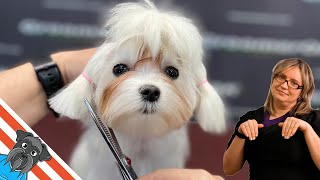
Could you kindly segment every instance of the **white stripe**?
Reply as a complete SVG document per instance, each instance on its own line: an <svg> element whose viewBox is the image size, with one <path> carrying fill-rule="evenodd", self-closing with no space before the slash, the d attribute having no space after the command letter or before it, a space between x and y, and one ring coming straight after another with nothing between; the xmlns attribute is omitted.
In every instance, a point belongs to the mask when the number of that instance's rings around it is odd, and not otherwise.
<svg viewBox="0 0 320 180"><path fill-rule="evenodd" d="M5 120L0 117L0 126L3 131L9 136L12 141L16 142L16 140L17 136L15 131L7 124Z"/></svg>
<svg viewBox="0 0 320 180"><path fill-rule="evenodd" d="M0 154L8 154L10 150L1 140L1 137L0 139Z"/></svg>
<svg viewBox="0 0 320 180"><path fill-rule="evenodd" d="M31 171L30 170L27 174L27 180L39 180L39 178Z"/></svg>
<svg viewBox="0 0 320 180"><path fill-rule="evenodd" d="M15 119L27 132L31 132L35 135L36 135L30 127L15 113L0 97L0 105Z"/></svg>
<svg viewBox="0 0 320 180"><path fill-rule="evenodd" d="M82 180L67 164L55 153L50 148L50 153L54 158L55 156L55 160L68 172L71 176L77 180Z"/></svg>
<svg viewBox="0 0 320 180"><path fill-rule="evenodd" d="M62 179L49 165L44 161L42 162L38 162L37 165L49 176L50 176L51 179L58 180L62 180Z"/></svg>
<svg viewBox="0 0 320 180"><path fill-rule="evenodd" d="M0 105L16 120L26 131L31 133L35 136L40 138L44 144L46 144L48 151L52 157L53 158L68 172L71 176L77 180L81 180L81 178L65 163L50 147L34 132L19 116L3 101L0 97ZM16 136L15 132L10 128L11 130L11 132L9 131L11 138ZM15 135L13 136L11 136L12 135L12 131L13 131ZM4 123L6 124L5 121ZM15 143L15 138L14 141ZM1 128L1 124L0 126Z"/></svg>

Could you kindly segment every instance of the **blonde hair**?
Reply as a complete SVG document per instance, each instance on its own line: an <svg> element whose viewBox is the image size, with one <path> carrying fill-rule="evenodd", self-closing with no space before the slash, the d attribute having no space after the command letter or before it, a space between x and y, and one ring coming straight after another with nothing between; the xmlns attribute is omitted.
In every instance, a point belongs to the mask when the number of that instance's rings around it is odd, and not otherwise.
<svg viewBox="0 0 320 180"><path fill-rule="evenodd" d="M271 114L274 114L274 108L273 101L274 103L273 97L271 93L271 88L274 78L280 73L291 67L299 67L302 77L302 84L303 88L295 106L292 109L290 113L295 116L298 115L302 115L310 113L312 109L311 104L311 99L315 88L314 79L312 71L310 67L304 60L297 58L287 58L289 59L284 59L278 62L274 67L272 71L271 82L268 94L266 100L264 104L265 111L267 111Z"/></svg>

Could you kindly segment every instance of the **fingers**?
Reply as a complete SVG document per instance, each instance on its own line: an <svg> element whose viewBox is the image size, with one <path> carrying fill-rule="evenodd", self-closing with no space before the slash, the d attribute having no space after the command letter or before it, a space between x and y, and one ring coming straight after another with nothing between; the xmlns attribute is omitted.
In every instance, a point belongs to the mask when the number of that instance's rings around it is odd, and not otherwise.
<svg viewBox="0 0 320 180"><path fill-rule="evenodd" d="M262 124L258 124L258 127L259 129L264 127L264 125Z"/></svg>
<svg viewBox="0 0 320 180"><path fill-rule="evenodd" d="M238 131L243 134L247 137L249 137L250 131L250 129L247 123L248 122L245 122L241 124Z"/></svg>
<svg viewBox="0 0 320 180"><path fill-rule="evenodd" d="M279 123L279 126L282 127L282 136L286 139L288 139L292 137L296 132L299 128L300 124L300 120L296 118L292 117L288 117L283 123Z"/></svg>
<svg viewBox="0 0 320 180"><path fill-rule="evenodd" d="M285 123L281 122L278 124L280 127L283 127L283 124Z"/></svg>
<svg viewBox="0 0 320 180"><path fill-rule="evenodd" d="M291 124L291 128L289 130L287 135L288 139L294 135L298 129L299 128L299 124L297 123L293 124Z"/></svg>
<svg viewBox="0 0 320 180"><path fill-rule="evenodd" d="M239 132L244 134L245 136L249 138L249 140L255 140L258 136L258 129L263 127L263 124L258 124L256 120L249 120L245 122L240 125L238 130Z"/></svg>
<svg viewBox="0 0 320 180"><path fill-rule="evenodd" d="M251 121L249 121L249 126L251 130L251 137L255 139L257 137L258 133L258 131L257 122Z"/></svg>
<svg viewBox="0 0 320 180"><path fill-rule="evenodd" d="M289 119L285 120L282 128L282 136L286 139L288 139L286 135L287 135L287 131L289 131L287 129L289 128L288 125L289 120L287 120Z"/></svg>
<svg viewBox="0 0 320 180"><path fill-rule="evenodd" d="M249 139L251 140L255 140L256 136L255 129L256 127L254 126L258 123L255 122L255 123L251 120L249 121L248 122L248 126L250 130Z"/></svg>
<svg viewBox="0 0 320 180"><path fill-rule="evenodd" d="M243 129L244 135L250 139L251 134L250 130L251 131L249 126L248 123L244 123L243 126L244 128Z"/></svg>

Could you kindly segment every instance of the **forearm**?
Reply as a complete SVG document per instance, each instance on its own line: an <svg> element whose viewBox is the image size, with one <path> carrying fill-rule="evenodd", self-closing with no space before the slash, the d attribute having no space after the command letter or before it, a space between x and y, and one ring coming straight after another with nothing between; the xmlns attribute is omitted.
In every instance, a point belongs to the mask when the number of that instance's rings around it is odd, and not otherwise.
<svg viewBox="0 0 320 180"><path fill-rule="evenodd" d="M236 136L235 137L229 147L224 154L223 161L223 169L226 175L233 175L242 169L244 162L244 148L245 140L243 139L241 139Z"/></svg>
<svg viewBox="0 0 320 180"><path fill-rule="evenodd" d="M49 109L46 103L46 96L43 90L41 85L38 80L35 72L33 67L31 63L28 63L17 67L0 73L0 97L30 126L34 124L48 113Z"/></svg>
<svg viewBox="0 0 320 180"><path fill-rule="evenodd" d="M17 67L0 73L0 96L28 125L32 126L46 115L49 111L47 103L47 98L45 93L36 75L34 68L31 63L28 63ZM84 67L95 52L97 48L88 49L73 51L67 51L63 52L55 53L51 55L52 60L56 63L58 67L65 84L72 81L74 79L80 74Z"/></svg>
<svg viewBox="0 0 320 180"><path fill-rule="evenodd" d="M305 132L304 134L307 145L312 158L315 164L320 171L320 139L318 135L316 133L310 125Z"/></svg>
<svg viewBox="0 0 320 180"><path fill-rule="evenodd" d="M201 169L161 169L152 172L139 178L141 180L222 180L224 179L220 176L216 176L211 174L205 170Z"/></svg>

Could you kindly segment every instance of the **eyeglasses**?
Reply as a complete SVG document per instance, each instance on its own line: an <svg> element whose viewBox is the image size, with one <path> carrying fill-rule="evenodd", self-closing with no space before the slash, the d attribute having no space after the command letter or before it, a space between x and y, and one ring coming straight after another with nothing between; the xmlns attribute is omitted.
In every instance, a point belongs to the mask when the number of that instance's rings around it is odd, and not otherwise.
<svg viewBox="0 0 320 180"><path fill-rule="evenodd" d="M285 75L281 74L276 74L274 79L281 83L281 84L286 82L288 86L289 87L293 89L303 89L303 86L301 86L294 80L287 80Z"/></svg>

